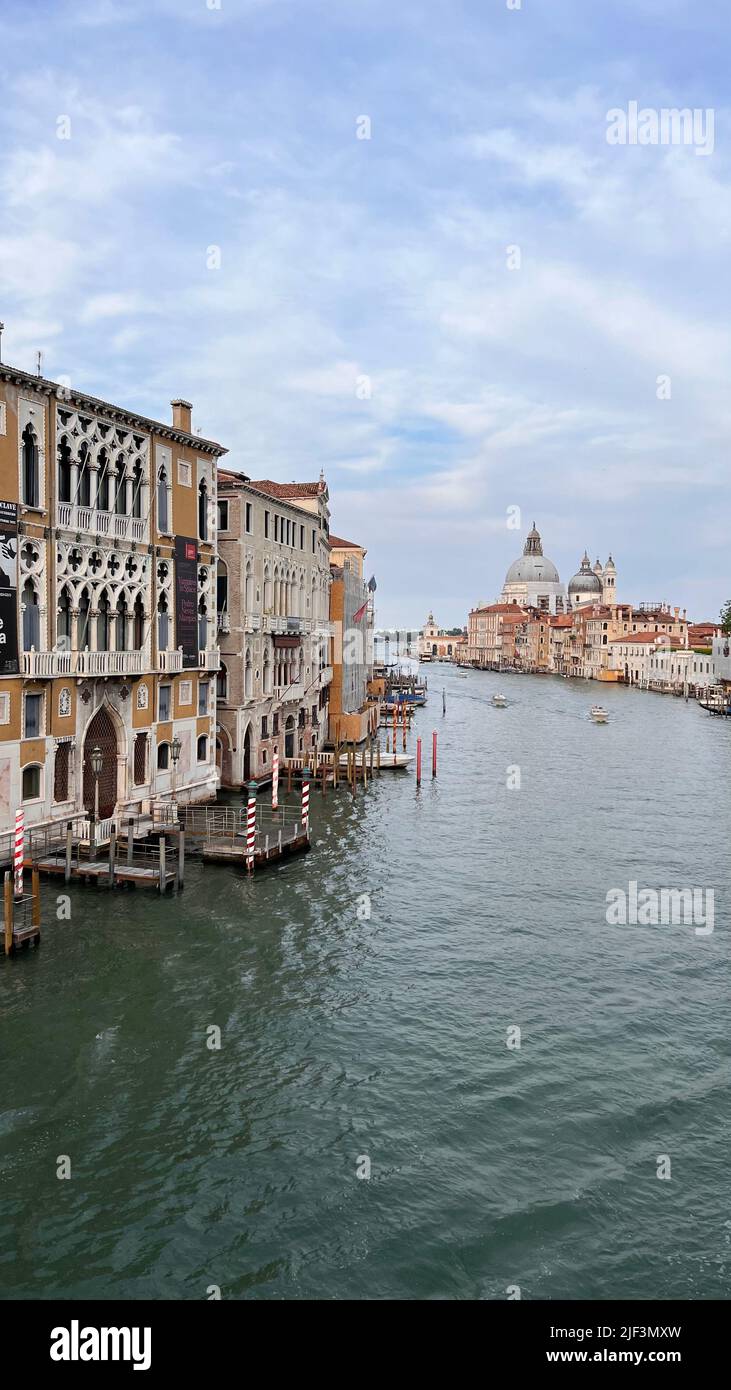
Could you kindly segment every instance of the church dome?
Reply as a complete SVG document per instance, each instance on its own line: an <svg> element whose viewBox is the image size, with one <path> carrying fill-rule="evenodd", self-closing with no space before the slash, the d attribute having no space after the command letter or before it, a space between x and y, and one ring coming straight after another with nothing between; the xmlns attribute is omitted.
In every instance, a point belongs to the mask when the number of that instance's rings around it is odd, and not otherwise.
<svg viewBox="0 0 731 1390"><path fill-rule="evenodd" d="M558 571L553 563L543 555L541 538L534 524L525 544L523 555L512 563L507 572L504 588L513 584L528 583L560 583Z"/></svg>
<svg viewBox="0 0 731 1390"><path fill-rule="evenodd" d="M569 597L579 594L595 594L601 598L603 590L602 578L592 568L587 552L585 552L582 560L580 569L569 582L568 589Z"/></svg>

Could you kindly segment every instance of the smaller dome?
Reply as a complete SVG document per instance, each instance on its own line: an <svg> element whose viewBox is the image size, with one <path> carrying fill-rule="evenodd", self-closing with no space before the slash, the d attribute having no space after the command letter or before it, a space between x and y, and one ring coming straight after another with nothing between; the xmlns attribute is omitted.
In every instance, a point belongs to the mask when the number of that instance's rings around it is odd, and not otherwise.
<svg viewBox="0 0 731 1390"><path fill-rule="evenodd" d="M585 551L579 571L569 581L568 590L569 598L579 594L596 595L601 596L603 589L602 581L599 575L592 568L587 552Z"/></svg>

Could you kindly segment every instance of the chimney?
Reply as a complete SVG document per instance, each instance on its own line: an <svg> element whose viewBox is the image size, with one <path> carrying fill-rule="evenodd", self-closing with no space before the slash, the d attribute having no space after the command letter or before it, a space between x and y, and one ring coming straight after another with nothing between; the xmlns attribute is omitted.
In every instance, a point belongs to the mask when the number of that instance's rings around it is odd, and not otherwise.
<svg viewBox="0 0 731 1390"><path fill-rule="evenodd" d="M678 621L680 609L679 606L674 606L674 615L676 623Z"/></svg>
<svg viewBox="0 0 731 1390"><path fill-rule="evenodd" d="M192 413L192 404L182 399L176 399L171 402L173 417L173 427L183 432L190 434L192 430L191 411Z"/></svg>

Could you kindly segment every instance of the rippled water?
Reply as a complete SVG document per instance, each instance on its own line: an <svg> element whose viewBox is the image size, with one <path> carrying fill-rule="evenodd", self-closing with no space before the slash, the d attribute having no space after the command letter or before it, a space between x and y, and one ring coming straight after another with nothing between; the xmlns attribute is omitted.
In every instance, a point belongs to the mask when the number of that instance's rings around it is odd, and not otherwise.
<svg viewBox="0 0 731 1390"><path fill-rule="evenodd" d="M430 706L417 717L426 745L439 729L439 777L416 792L413 775L385 774L365 793L312 796L314 852L254 879L189 862L186 891L178 899L74 889L72 921L47 928L40 952L1 964L1 1285L10 1297L205 1298L212 1284L227 1298L501 1298L516 1283L525 1298L727 1298L731 1271L729 1184L729 939L731 791L731 725L679 700L629 690L598 688L611 722L599 728L585 718L596 684L432 668ZM715 887L716 931L703 939L689 927L607 927L605 895L633 879L643 886ZM71 1157L71 1181L55 1178L60 1153ZM660 1154L671 1156L671 1181L655 1176ZM371 894L372 919L358 920L357 899ZM208 1051L206 1029L222 1029L221 1051ZM507 767L520 766L521 789L506 789ZM359 1155L371 1158L370 1181L355 1177ZM502 711L489 704L498 683L511 703ZM506 1047L507 1028L523 1030L520 1051Z"/></svg>

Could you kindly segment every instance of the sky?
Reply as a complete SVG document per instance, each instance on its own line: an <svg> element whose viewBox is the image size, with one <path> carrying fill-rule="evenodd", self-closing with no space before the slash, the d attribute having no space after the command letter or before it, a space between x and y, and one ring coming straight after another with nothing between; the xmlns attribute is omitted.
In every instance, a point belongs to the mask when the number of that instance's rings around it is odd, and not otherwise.
<svg viewBox="0 0 731 1390"><path fill-rule="evenodd" d="M4 320L3 360L32 371L42 349L44 374L157 419L168 419L173 396L193 401L195 426L230 450L223 464L255 478L328 481L333 532L368 546L367 571L377 576L377 625L415 629L432 612L444 627L465 623L470 606L495 599L534 519L548 554L567 582L584 554L616 560L620 600L678 603L696 620L714 619L729 595L731 376L728 303L731 199L727 65L731 10L693 0L222 0L2 0L0 7L0 320ZM686 108L713 113L713 141L610 144L608 112L628 112L633 101L644 111Z"/></svg>

